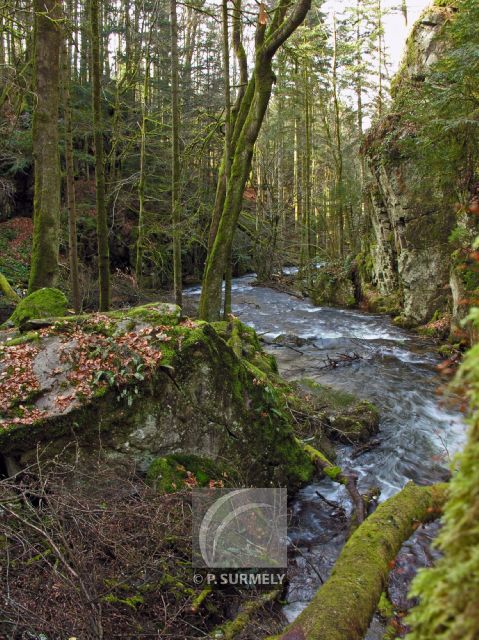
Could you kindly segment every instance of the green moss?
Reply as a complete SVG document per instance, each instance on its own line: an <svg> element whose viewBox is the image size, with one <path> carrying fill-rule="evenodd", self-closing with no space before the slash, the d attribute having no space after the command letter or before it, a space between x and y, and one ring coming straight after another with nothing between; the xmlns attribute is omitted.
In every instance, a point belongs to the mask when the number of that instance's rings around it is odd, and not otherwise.
<svg viewBox="0 0 479 640"><path fill-rule="evenodd" d="M386 593L387 592L383 592L380 598L377 609L379 614L384 620L388 620L394 616L394 608Z"/></svg>
<svg viewBox="0 0 479 640"><path fill-rule="evenodd" d="M470 401L470 430L465 450L454 462L455 472L450 483L449 497L444 510L443 525L436 544L443 555L433 568L421 570L413 583L410 596L420 596L420 602L407 619L413 630L408 637L412 640L474 640L479 637L479 611L477 605L479 598L479 441L479 345L475 344L467 353L457 376L457 383L461 389L466 391Z"/></svg>
<svg viewBox="0 0 479 640"><path fill-rule="evenodd" d="M5 346L15 346L31 342L37 341L41 338L37 331L31 331L19 336L10 339L5 342Z"/></svg>
<svg viewBox="0 0 479 640"><path fill-rule="evenodd" d="M385 587L391 564L405 540L409 538L419 522L424 522L436 516L445 500L446 487L440 484L432 487L416 486L410 482L402 491L383 503L357 528L344 547L330 577L318 591L309 605L286 631L293 629L302 630L303 636L309 640L360 640L366 633ZM280 638L287 637L285 632Z"/></svg>
<svg viewBox="0 0 479 640"><path fill-rule="evenodd" d="M297 440L298 444L303 447L304 450L310 461L315 465L318 460L321 464L322 469L327 476L334 481L340 482L339 477L342 473L341 468L331 463L324 454L310 445Z"/></svg>
<svg viewBox="0 0 479 640"><path fill-rule="evenodd" d="M53 288L42 288L29 295L18 304L10 319L16 326L21 328L30 320L34 319L51 318L65 315L68 307L68 302L66 297L60 290Z"/></svg>
<svg viewBox="0 0 479 640"><path fill-rule="evenodd" d="M103 601L110 604L123 604L133 609L135 609L144 603L144 598L141 594L136 594L130 597L126 598L122 598L117 596L113 594L108 594L102 598Z"/></svg>
<svg viewBox="0 0 479 640"><path fill-rule="evenodd" d="M192 454L174 454L162 458L158 458L151 463L147 473L147 479L159 492L172 493L184 489L187 485L188 478L194 475L199 487L207 487L211 481L220 481L227 486L236 476L235 472L225 464Z"/></svg>
<svg viewBox="0 0 479 640"><path fill-rule="evenodd" d="M156 326L161 325L173 325L178 324L181 314L180 308L175 305L167 303L155 302L125 310L115 311L107 313L110 318L120 319L129 318L133 320L140 320L146 323L151 324Z"/></svg>

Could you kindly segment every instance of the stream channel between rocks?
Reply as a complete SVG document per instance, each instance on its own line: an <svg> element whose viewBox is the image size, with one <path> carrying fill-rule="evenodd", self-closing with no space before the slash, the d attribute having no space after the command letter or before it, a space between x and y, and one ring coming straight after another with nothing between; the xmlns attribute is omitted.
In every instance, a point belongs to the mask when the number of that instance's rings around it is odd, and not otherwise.
<svg viewBox="0 0 479 640"><path fill-rule="evenodd" d="M381 413L379 445L353 459L351 446L338 445L336 464L358 475L360 491L377 486L381 491L380 502L398 492L410 479L419 484L430 484L445 478L449 460L464 445L466 430L463 418L438 392L439 384L436 367L440 360L429 341L393 325L389 317L352 310L314 306L309 299L301 299L264 287L253 286L254 275L234 279L232 311L241 321L255 329L265 343L266 350L275 355L281 374L288 379L308 378L375 402ZM343 512L349 515L351 508L346 489L326 478L301 489L292 502L292 521L289 532L291 546L287 602L283 613L292 622L306 606L330 572L346 540L347 525ZM408 586L418 567L429 566L438 554L429 546L438 529L437 522L419 528L401 550L390 576L388 594L396 609L403 610L408 607L407 594ZM326 357L337 358L338 354L356 354L359 358L343 366L325 368ZM380 640L385 630L380 618L374 618L365 640ZM293 335L299 338L296 345L273 344L278 335ZM199 296L200 288L191 288L184 293L193 299ZM328 505L317 493L340 506Z"/></svg>

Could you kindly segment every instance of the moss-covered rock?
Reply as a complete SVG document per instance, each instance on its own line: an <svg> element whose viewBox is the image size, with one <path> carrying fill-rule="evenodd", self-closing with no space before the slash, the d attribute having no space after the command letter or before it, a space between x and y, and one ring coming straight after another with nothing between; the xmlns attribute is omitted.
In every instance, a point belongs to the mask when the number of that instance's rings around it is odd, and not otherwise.
<svg viewBox="0 0 479 640"><path fill-rule="evenodd" d="M180 322L174 309L150 305L134 310L60 319L41 331L32 342L19 345L4 344L0 351L0 376L20 360L26 383L2 397L2 413L0 417L0 452L13 459L21 467L36 457L37 445L52 455L63 452L68 443L76 443L84 460L100 451L111 462L134 461L146 472L153 460L181 453L222 461L238 473L243 482L264 486L275 485L297 487L312 478L313 466L295 440L292 416L287 407L286 390L274 380L275 361L261 351L256 334L235 320L233 326L217 325L222 335L211 324L187 320ZM233 327L239 344L231 345Z"/></svg>
<svg viewBox="0 0 479 640"><path fill-rule="evenodd" d="M13 324L21 329L25 326L28 321L35 319L39 319L59 317L65 315L68 308L68 301L66 297L60 290L53 288L42 288L29 295L19 302L10 318L10 320Z"/></svg>
<svg viewBox="0 0 479 640"><path fill-rule="evenodd" d="M206 487L212 484L216 486L228 486L235 478L235 472L223 463L206 458L189 454L175 454L155 459L148 469L147 476L148 482L160 492L171 493L189 487L197 486Z"/></svg>
<svg viewBox="0 0 479 640"><path fill-rule="evenodd" d="M337 439L343 442L350 443L354 443L367 441L371 436L376 434L379 430L379 413L377 409L371 402L365 401L361 401L350 409L330 418L331 429L333 430Z"/></svg>
<svg viewBox="0 0 479 640"><path fill-rule="evenodd" d="M446 178L448 167L434 167L430 143L426 146L421 139L426 125L418 116L419 105L428 103L428 88L438 62L453 45L448 35L448 26L455 15L450 2L430 6L418 20L409 37L403 63L392 85L393 101L390 112L377 122L368 132L363 149L373 177L370 188L373 235L369 245L373 268L361 274L366 282L372 282L382 300L378 300L378 309L402 317L404 323L415 326L428 322L437 310L447 311L450 304L449 278L451 261L448 237L456 224L455 207L463 178L459 168ZM367 258L362 255L362 262L367 264ZM464 171L464 157L460 166ZM424 118L435 117L428 113ZM451 138L451 148L456 144Z"/></svg>
<svg viewBox="0 0 479 640"><path fill-rule="evenodd" d="M300 384L310 395L312 404L317 408L320 422L325 429L327 434L331 439L350 444L366 441L379 431L380 417L379 411L373 403L360 399L353 395L343 391L334 389L328 386L319 384L309 379L303 379Z"/></svg>
<svg viewBox="0 0 479 640"><path fill-rule="evenodd" d="M316 273L313 280L311 290L307 291L315 305L330 305L344 307L352 307L356 303L354 287L350 265L345 265L341 262L335 262L322 266Z"/></svg>

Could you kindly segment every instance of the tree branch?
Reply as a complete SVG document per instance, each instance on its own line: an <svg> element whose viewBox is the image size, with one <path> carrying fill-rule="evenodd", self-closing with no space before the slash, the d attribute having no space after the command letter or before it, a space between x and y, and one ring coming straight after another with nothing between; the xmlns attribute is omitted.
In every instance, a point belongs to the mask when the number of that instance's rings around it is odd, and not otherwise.
<svg viewBox="0 0 479 640"><path fill-rule="evenodd" d="M297 0L288 18L283 21L267 38L263 48L265 55L272 58L278 49L292 34L301 24L304 20L311 6L311 0ZM282 0L278 8L280 14L285 8L286 3ZM275 24L274 19L272 24Z"/></svg>

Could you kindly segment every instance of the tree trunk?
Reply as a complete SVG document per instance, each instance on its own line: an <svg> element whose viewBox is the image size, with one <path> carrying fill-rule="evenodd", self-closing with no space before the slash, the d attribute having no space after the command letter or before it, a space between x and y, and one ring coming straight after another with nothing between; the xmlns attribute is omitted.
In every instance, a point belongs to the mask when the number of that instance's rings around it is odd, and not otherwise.
<svg viewBox="0 0 479 640"><path fill-rule="evenodd" d="M172 95L172 212L173 234L173 272L175 303L182 307L182 271L181 248L181 234L180 187L180 158L179 135L180 122L179 89L178 31L177 18L177 0L171 0L170 8L171 16L171 73Z"/></svg>
<svg viewBox="0 0 479 640"><path fill-rule="evenodd" d="M289 0L280 0L272 16L270 26L267 30L268 17L264 4L261 3L257 28L255 46L255 68L239 107L239 112L235 120L232 137L231 170L217 231L209 251L206 263L200 305L200 317L205 320L218 320L221 312L222 284L230 248L242 206L244 189L250 172L254 146L260 131L269 101L274 80L272 61L277 50L299 26L303 21L311 5L311 0L299 0L294 4L288 18L286 14L290 5Z"/></svg>
<svg viewBox="0 0 479 640"><path fill-rule="evenodd" d="M71 66L71 47L66 47L64 42L63 51L63 102L65 133L65 153L66 175L66 185L68 216L69 234L69 248L70 278L72 293L72 300L74 309L77 314L81 312L81 301L79 285L78 253L77 246L77 226L76 199L74 177L74 161L73 150L72 119L70 99Z"/></svg>
<svg viewBox="0 0 479 640"><path fill-rule="evenodd" d="M103 139L103 122L101 110L101 64L100 51L101 47L99 13L99 0L90 0L91 51L92 101L95 155L96 195L97 234L98 248L99 301L100 311L108 311L110 304L110 267L107 211L106 207L105 170Z"/></svg>
<svg viewBox="0 0 479 640"><path fill-rule="evenodd" d="M316 594L311 603L277 640L361 640L367 631L381 595L385 588L391 562L395 559L403 543L411 536L418 524L437 517L446 499L446 485L420 486L409 483L403 490L379 506L352 535L336 562L332 575Z"/></svg>
<svg viewBox="0 0 479 640"><path fill-rule="evenodd" d="M32 137L35 175L34 194L34 225L32 255L29 288L30 293L40 288L56 286L58 272L60 201L60 174L58 119L60 84L61 5L57 0L33 0L35 28L34 63L35 102Z"/></svg>
<svg viewBox="0 0 479 640"><path fill-rule="evenodd" d="M149 83L150 53L150 46L148 46L145 63L145 71L142 102L142 117L140 129L141 142L140 143L140 172L138 186L139 209L138 224L138 233L136 251L136 256L135 271L138 284L141 285L143 278L143 261L145 230L145 190L146 182L145 171L146 149L146 140L148 117Z"/></svg>
<svg viewBox="0 0 479 640"><path fill-rule="evenodd" d="M229 46L228 21L228 11L227 0L222 0L223 50L223 64L224 82L225 104L225 140L224 147L225 177L226 185L228 185L231 169L231 108L230 85ZM225 294L223 315L226 320L232 311L232 243L227 258L225 273Z"/></svg>

